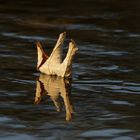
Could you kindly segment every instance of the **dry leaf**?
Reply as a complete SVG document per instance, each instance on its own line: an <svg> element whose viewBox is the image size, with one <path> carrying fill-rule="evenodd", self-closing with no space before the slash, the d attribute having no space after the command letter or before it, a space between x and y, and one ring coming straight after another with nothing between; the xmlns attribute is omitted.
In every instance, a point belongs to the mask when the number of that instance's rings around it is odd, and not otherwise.
<svg viewBox="0 0 140 140"><path fill-rule="evenodd" d="M44 52L40 43L38 42L36 43L38 56L37 69L41 72L48 75L56 75L62 77L71 77L72 71L72 60L75 54L78 49L76 46L75 42L72 39L71 42L69 44L69 48L67 54L65 58L62 63L62 46L64 42L65 36L66 38L66 34L65 32L60 34L56 44L50 56L48 58L48 55Z"/></svg>

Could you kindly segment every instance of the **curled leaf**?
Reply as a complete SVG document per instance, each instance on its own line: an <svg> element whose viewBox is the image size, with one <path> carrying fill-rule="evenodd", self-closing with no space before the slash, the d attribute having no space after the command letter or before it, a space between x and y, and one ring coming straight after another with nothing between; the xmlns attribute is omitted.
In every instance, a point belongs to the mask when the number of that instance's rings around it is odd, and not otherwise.
<svg viewBox="0 0 140 140"><path fill-rule="evenodd" d="M37 64L37 68L39 71L48 75L56 75L62 77L71 77L72 71L72 61L75 54L78 49L76 46L75 42L72 39L71 42L69 44L69 48L66 56L64 60L62 62L62 57L63 53L62 50L63 52L62 46L64 42L64 40L66 36L66 32L60 34L56 44L50 56L46 55L42 48L41 44L38 41L37 46L38 60Z"/></svg>

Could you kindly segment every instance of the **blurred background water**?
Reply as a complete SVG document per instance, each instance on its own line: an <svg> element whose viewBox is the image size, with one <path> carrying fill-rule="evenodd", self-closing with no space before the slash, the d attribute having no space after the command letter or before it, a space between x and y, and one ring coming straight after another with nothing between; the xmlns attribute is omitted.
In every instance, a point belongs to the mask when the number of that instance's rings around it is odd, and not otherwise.
<svg viewBox="0 0 140 140"><path fill-rule="evenodd" d="M0 0L0 88L0 139L5 140L30 140L35 139L44 140L71 140L75 139L80 140L90 139L99 140L131 140L140 139L140 63L140 0L129 0L125 1L119 0L77 0L73 1L55 0L22 0ZM70 96L72 105L74 109L74 113L70 121L65 121L65 108L63 107L61 111L57 112L52 100L47 96L43 98L40 104L36 105L34 101L36 90L36 81L40 74L36 70L36 54L35 41L41 41L46 51L51 52L59 34L64 31L67 31L67 39L65 45L66 47L68 42L72 37L76 42L79 50L74 60L73 67L73 77Z"/></svg>

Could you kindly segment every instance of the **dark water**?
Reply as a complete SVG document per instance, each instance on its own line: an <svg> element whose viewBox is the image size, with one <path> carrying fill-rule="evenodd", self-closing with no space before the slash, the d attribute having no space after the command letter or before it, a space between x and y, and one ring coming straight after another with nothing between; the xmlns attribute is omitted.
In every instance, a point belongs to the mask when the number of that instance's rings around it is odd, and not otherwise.
<svg viewBox="0 0 140 140"><path fill-rule="evenodd" d="M44 140L71 140L75 139L80 140L111 140L131 140L140 139L140 0L129 0L125 1L121 0L77 0L73 1L51 0L42 1L32 0L25 0L21 1L17 0L12 1L0 0L0 72L1 76L0 81L0 140L30 140L35 139ZM65 30L67 33L67 40L65 45L67 45L69 39L73 38L76 42L79 50L74 60L73 69L73 76L72 85L62 80L51 79L51 82L48 84L46 79L38 81L40 73L36 71L36 54L35 41L38 40L42 42L46 51L50 52L54 45L59 34ZM42 93L41 88L44 90L49 90L50 94ZM64 92L59 95L56 90L61 90ZM69 85L71 92L65 91Z"/></svg>

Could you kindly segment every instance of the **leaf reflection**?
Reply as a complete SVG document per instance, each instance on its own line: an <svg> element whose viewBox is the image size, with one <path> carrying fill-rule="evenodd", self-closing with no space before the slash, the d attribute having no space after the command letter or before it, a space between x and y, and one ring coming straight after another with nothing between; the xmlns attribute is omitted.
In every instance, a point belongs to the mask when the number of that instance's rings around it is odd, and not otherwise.
<svg viewBox="0 0 140 140"><path fill-rule="evenodd" d="M35 104L39 104L41 101L42 96L47 95L50 97L53 102L55 106L57 111L60 112L62 108L62 104L60 98L62 98L64 103L64 105L66 112L66 120L68 121L72 119L73 107L71 103L69 98L71 86L71 81L69 79L65 79L60 77L55 76L51 76L40 74L40 75L36 82L36 87L35 100Z"/></svg>

